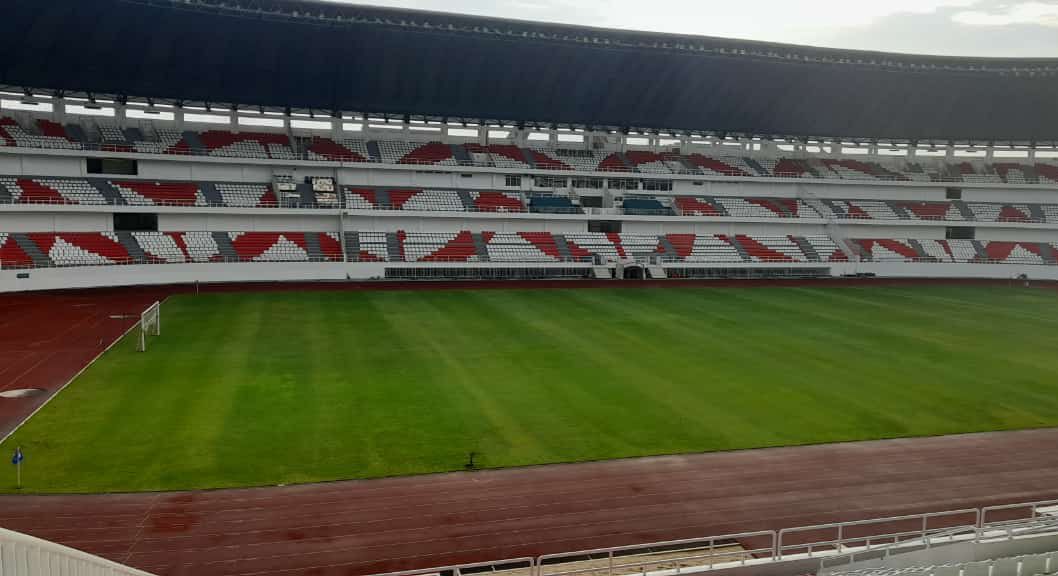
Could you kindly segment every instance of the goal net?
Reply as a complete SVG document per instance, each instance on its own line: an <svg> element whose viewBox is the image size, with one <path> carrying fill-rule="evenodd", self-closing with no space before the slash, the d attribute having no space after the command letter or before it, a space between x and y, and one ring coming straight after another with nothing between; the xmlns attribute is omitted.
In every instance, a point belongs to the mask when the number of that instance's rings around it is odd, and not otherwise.
<svg viewBox="0 0 1058 576"><path fill-rule="evenodd" d="M138 350L142 352L146 352L151 337L155 337L160 336L161 332L160 323L160 302L155 302L144 311L141 315L139 325L139 337Z"/></svg>

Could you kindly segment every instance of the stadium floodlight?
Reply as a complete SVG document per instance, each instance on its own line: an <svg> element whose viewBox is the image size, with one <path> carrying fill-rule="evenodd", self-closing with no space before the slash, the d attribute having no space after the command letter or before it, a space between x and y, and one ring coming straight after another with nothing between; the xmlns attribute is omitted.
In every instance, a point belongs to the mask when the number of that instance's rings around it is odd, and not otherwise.
<svg viewBox="0 0 1058 576"><path fill-rule="evenodd" d="M150 336L160 336L161 332L160 321L160 302L156 301L141 314L139 325L139 336L138 349L141 353L146 351Z"/></svg>

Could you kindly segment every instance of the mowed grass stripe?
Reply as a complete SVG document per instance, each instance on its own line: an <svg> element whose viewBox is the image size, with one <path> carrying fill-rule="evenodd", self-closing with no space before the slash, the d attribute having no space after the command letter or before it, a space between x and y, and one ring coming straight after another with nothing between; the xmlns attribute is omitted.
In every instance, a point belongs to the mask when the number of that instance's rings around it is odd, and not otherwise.
<svg viewBox="0 0 1058 576"><path fill-rule="evenodd" d="M165 334L144 354L136 353L134 337L119 343L3 446L22 445L28 455L23 472L27 492L129 491L261 485L460 470L472 450L480 466L497 467L649 455L1058 425L1057 300L1054 291L975 287L840 287L830 288L684 289L217 294L173 297L163 307Z"/></svg>

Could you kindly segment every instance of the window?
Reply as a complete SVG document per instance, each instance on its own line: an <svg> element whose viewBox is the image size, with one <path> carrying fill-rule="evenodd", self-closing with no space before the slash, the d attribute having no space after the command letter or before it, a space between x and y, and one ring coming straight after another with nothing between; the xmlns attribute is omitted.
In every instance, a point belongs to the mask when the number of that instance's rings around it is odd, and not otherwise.
<svg viewBox="0 0 1058 576"><path fill-rule="evenodd" d="M946 198L950 200L958 200L962 198L962 190L958 188L946 188Z"/></svg>
<svg viewBox="0 0 1058 576"><path fill-rule="evenodd" d="M114 231L158 231L158 218L156 213L116 213L113 215Z"/></svg>
<svg viewBox="0 0 1058 576"><path fill-rule="evenodd" d="M971 240L975 239L975 228L971 227L948 227L946 233L946 238L953 240Z"/></svg>
<svg viewBox="0 0 1058 576"><path fill-rule="evenodd" d="M602 196L580 196L580 202L581 206L587 208L602 208Z"/></svg>
<svg viewBox="0 0 1058 576"><path fill-rule="evenodd" d="M572 185L574 188L591 189L603 189L603 178L572 178Z"/></svg>
<svg viewBox="0 0 1058 576"><path fill-rule="evenodd" d="M539 176L535 178L534 186L540 188L563 188L567 186L567 178L562 177Z"/></svg>
<svg viewBox="0 0 1058 576"><path fill-rule="evenodd" d="M588 221L588 231L598 233L620 233L622 230L622 221Z"/></svg>
<svg viewBox="0 0 1058 576"><path fill-rule="evenodd" d="M512 188L521 188L522 177L519 175L505 175L505 186Z"/></svg>
<svg viewBox="0 0 1058 576"><path fill-rule="evenodd" d="M107 174L138 175L138 165L137 160L109 158L87 158L87 172L90 174Z"/></svg>
<svg viewBox="0 0 1058 576"><path fill-rule="evenodd" d="M638 190L638 181L634 179L611 179L607 182L609 183L609 188L615 190Z"/></svg>
<svg viewBox="0 0 1058 576"><path fill-rule="evenodd" d="M660 191L671 191L673 184L671 180L643 180L643 190Z"/></svg>

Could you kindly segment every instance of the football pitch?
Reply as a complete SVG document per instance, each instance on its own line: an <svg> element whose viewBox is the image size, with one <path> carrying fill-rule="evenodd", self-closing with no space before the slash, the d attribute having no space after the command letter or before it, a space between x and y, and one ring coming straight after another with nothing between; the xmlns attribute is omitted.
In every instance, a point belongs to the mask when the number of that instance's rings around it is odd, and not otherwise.
<svg viewBox="0 0 1058 576"><path fill-rule="evenodd" d="M67 388L0 448L24 447L23 492L132 491L266 485L462 470L473 451L476 465L487 468L758 447L1036 427L1058 425L1058 292L1000 287L807 287L244 293L175 296L162 305L163 335L140 354L132 333ZM14 491L14 473L0 481L1 490Z"/></svg>

